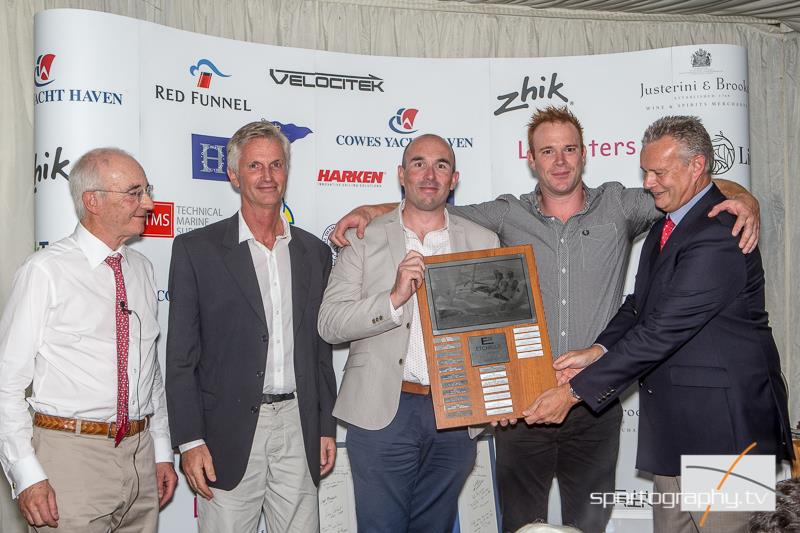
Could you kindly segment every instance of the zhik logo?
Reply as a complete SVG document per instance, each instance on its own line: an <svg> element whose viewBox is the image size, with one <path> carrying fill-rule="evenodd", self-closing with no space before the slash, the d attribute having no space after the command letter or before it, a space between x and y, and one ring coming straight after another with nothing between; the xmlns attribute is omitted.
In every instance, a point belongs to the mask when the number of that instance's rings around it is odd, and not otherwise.
<svg viewBox="0 0 800 533"><path fill-rule="evenodd" d="M206 89L210 88L212 75L216 74L221 77L231 77L220 71L212 61L208 59L203 58L189 68L189 71L192 76L198 78L197 87Z"/></svg>
<svg viewBox="0 0 800 533"><path fill-rule="evenodd" d="M56 56L51 53L39 55L36 61L35 72L35 78L34 82L36 87L43 87L55 81L50 75L53 62Z"/></svg>
<svg viewBox="0 0 800 533"><path fill-rule="evenodd" d="M401 134L409 134L414 133L417 131L414 127L414 122L418 113L418 109L410 108L399 108L395 115L391 117L388 124L390 129L395 132Z"/></svg>

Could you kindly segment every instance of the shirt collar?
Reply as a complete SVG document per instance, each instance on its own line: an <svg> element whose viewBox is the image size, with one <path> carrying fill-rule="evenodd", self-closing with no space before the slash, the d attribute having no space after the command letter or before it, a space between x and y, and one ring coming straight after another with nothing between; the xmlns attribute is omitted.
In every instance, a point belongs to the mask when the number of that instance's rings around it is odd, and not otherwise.
<svg viewBox="0 0 800 533"><path fill-rule="evenodd" d="M406 227L403 221L402 213L405 206L405 199L402 199L398 206L398 216L402 229L406 232L417 234ZM434 231L445 231L449 230L449 214L447 208L444 211L444 226Z"/></svg>
<svg viewBox="0 0 800 533"><path fill-rule="evenodd" d="M255 238L251 230L247 224L240 210L239 210L238 214L239 226L238 224L239 238L238 242L241 243L253 239L255 242ZM276 236L276 242L283 239L287 239L287 244L291 240L290 225L282 210L280 216L283 223L283 233Z"/></svg>
<svg viewBox="0 0 800 533"><path fill-rule="evenodd" d="M672 213L668 213L669 218L673 221L673 223L677 226L685 216L699 201L710 189L713 183L711 182L696 194L685 204Z"/></svg>
<svg viewBox="0 0 800 533"><path fill-rule="evenodd" d="M120 254L123 260L127 263L127 246L123 243L117 250L113 250L97 237L88 230L79 222L72 236L87 259L92 269L103 263L107 257L116 253Z"/></svg>
<svg viewBox="0 0 800 533"><path fill-rule="evenodd" d="M573 216L585 213L592 204L598 195L598 190L595 188L589 188L582 181L581 185L584 192L584 204L582 209ZM550 216L544 215L541 209L541 190L539 184L537 184L533 192L531 193L533 206L538 214L545 218L553 218Z"/></svg>

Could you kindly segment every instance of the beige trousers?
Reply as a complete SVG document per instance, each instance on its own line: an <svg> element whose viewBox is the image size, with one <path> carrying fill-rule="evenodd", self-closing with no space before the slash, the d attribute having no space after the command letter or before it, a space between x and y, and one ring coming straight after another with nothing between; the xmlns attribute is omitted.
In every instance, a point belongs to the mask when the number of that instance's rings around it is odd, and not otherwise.
<svg viewBox="0 0 800 533"><path fill-rule="evenodd" d="M310 476L301 429L297 399L261 406L253 443L244 477L234 489L228 491L212 488L213 497L210 501L198 496L197 501L199 533L207 533L256 531L262 509L266 517L267 531L286 533L310 533L319 531L319 518L317 490Z"/></svg>
<svg viewBox="0 0 800 533"><path fill-rule="evenodd" d="M700 522L703 512L681 512L679 500L676 496L674 506L653 505L653 517L654 533L748 533L749 512L710 512L701 529ZM654 492L665 494L677 494L681 492L680 477L654 475Z"/></svg>
<svg viewBox="0 0 800 533"><path fill-rule="evenodd" d="M104 436L80 435L34 427L32 441L37 458L42 465L55 492L59 515L57 530L47 527L31 528L30 531L52 531L56 533L156 533L159 508L155 472L155 461L152 439L148 431L126 438L115 449L113 440Z"/></svg>

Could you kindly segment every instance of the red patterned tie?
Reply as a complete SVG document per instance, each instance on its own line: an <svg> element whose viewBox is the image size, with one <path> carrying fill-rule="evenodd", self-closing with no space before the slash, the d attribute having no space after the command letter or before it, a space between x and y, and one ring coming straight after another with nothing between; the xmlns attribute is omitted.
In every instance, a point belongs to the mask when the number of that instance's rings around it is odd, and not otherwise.
<svg viewBox="0 0 800 533"><path fill-rule="evenodd" d="M129 424L128 413L128 380L127 369L129 345L129 316L127 310L127 302L126 291L121 268L121 257L118 253L106 258L105 262L110 266L114 274L116 289L115 307L117 356L117 405L115 447L119 444L127 432Z"/></svg>
<svg viewBox="0 0 800 533"><path fill-rule="evenodd" d="M671 218L667 217L664 225L662 231L660 242L660 250L662 250L670 236L675 227L675 225Z"/></svg>

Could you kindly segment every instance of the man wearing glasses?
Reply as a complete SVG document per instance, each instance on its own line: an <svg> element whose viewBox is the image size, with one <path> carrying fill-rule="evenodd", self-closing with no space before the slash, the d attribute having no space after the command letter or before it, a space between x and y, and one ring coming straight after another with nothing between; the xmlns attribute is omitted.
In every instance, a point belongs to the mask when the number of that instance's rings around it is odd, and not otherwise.
<svg viewBox="0 0 800 533"><path fill-rule="evenodd" d="M151 263L142 255L124 244L144 231L147 212L153 208L152 191L141 166L128 154L116 148L99 148L86 153L73 166L68 183L80 223L71 235L30 256L16 273L8 303L0 321L0 461L25 519L40 530L57 527L61 532L129 531L156 532L159 509L172 497L177 479L173 466L163 382L159 368L155 343L159 333L155 279ZM31 384L33 393L26 403L25 390ZM35 413L32 421L28 411L28 403Z"/></svg>

